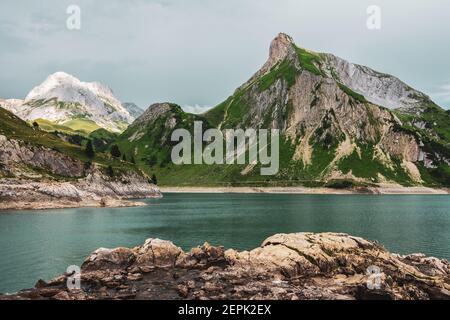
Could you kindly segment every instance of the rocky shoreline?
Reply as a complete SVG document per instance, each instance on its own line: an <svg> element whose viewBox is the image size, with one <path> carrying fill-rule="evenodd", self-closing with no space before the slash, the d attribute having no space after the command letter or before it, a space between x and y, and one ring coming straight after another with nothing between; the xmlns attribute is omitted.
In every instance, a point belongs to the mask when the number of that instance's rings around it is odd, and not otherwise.
<svg viewBox="0 0 450 320"><path fill-rule="evenodd" d="M128 200L117 199L111 198L103 198L100 200L94 200L88 199L81 201L73 201L66 199L57 199L42 201L24 201L4 202L0 203L0 211L15 210L38 210L36 211L44 210L59 209L82 208L111 208L132 207L147 206L148 204L144 202Z"/></svg>
<svg viewBox="0 0 450 320"><path fill-rule="evenodd" d="M161 187L161 192L164 193L246 193L251 194L258 193L281 194L336 194L340 195L357 194L402 195L446 195L450 194L450 190L445 188L438 189L420 186L414 187L406 187L396 184L383 184L376 187L367 187L345 188L338 189L334 188L319 187L315 188L298 186L299 187L183 187L175 187L167 186Z"/></svg>
<svg viewBox="0 0 450 320"><path fill-rule="evenodd" d="M450 299L450 265L448 261L417 254L402 256L390 253L377 243L344 234L330 233L317 234L307 233L273 235L265 240L260 247L250 251L227 250L207 244L185 252L171 242L157 239L149 239L141 246L133 248L98 249L87 258L81 267L81 289L68 290L66 285L75 275L64 274L47 282L39 279L35 288L22 291L16 294L0 296L0 300L25 299L39 300L44 299L60 300L133 299L169 300L176 299L235 299L239 300L256 299L299 300L318 299L399 299L403 300Z"/></svg>
<svg viewBox="0 0 450 320"><path fill-rule="evenodd" d="M84 207L118 207L141 206L146 203L131 200L133 199L154 198L163 197L158 187L149 183L144 177L130 172L119 177L111 178L107 177L99 171L94 171L86 177L78 180L61 182L55 181L38 182L21 179L0 179L0 210L35 210Z"/></svg>

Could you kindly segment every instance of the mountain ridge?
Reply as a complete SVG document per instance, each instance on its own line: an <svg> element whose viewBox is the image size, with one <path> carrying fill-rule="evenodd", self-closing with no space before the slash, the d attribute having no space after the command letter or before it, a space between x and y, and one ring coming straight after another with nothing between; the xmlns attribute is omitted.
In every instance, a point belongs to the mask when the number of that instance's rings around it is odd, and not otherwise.
<svg viewBox="0 0 450 320"><path fill-rule="evenodd" d="M237 166L233 169L214 166L210 168L199 166L195 169L189 166L175 167L165 170L155 169L154 161L150 161L153 170L160 170L159 176L168 175L166 182L172 184L177 175L184 178L189 171L189 180L196 184L194 171L209 182L240 183L280 183L299 184L308 180L310 184L325 183L336 180L346 180L359 184L392 182L407 185L443 183L449 185L450 181L449 158L449 116L446 112L431 101L428 96L413 89L397 78L373 70L369 68L348 63L329 54L324 54L297 47L290 36L280 34L271 42L268 61L246 82L237 88L233 94L222 103L201 115L209 126L221 129L252 128L281 129L281 169L279 174L268 181L256 175L257 166ZM166 137L178 123L177 119L189 115L180 111L168 121L171 125L162 129ZM139 140L135 134L133 141L127 141L127 148L138 148ZM360 81L368 81L372 84L381 81L382 85L355 86ZM154 152L148 144L140 163L148 162L144 155ZM141 127L151 127L158 118L152 119ZM375 104L370 101L378 100L391 108ZM158 163L164 167L171 163ZM145 128L139 134L146 135ZM355 73L357 80L351 81Z"/></svg>
<svg viewBox="0 0 450 320"><path fill-rule="evenodd" d="M149 173L158 173L160 183L175 184L181 180L188 184L246 184L277 186L306 184L312 186L345 182L344 185L367 185L385 183L395 183L405 185L450 186L450 113L439 107L425 94L412 88L398 78L361 65L353 64L328 53L321 53L298 47L290 36L280 33L270 44L269 57L262 67L223 102L201 115L186 113L178 105L171 103L154 103L133 122L113 131L122 132L118 137L99 131L94 136L94 144L106 152L115 142L121 150L124 158L132 160ZM192 132L194 121L203 121L203 128L234 129L279 129L281 134L280 149L280 172L275 176L267 178L258 175L259 165L211 166L173 166L170 155L173 145L169 138L173 130L183 128ZM79 106L87 100L96 100L92 105L114 112L113 105L121 105L117 108L131 116L126 107L139 112L134 104L122 104L114 96L112 90L98 83L83 83L74 77L63 73L56 73L32 90L24 101L32 110L53 110L59 103L57 98L43 99L55 95L74 102L60 107L80 111ZM15 110L21 113L19 100L1 100L0 104ZM78 129L88 125L75 117L73 126ZM80 87L81 91L73 90L66 91L61 82L72 88ZM38 118L38 124L49 125ZM93 131L99 128L89 123ZM88 118L82 120L96 122Z"/></svg>
<svg viewBox="0 0 450 320"><path fill-rule="evenodd" d="M83 82L71 75L64 72L57 72L50 75L40 84L33 88L22 102L19 100L6 100L1 106L14 113L24 120L29 121L40 119L51 121L57 124L64 124L70 121L74 121L83 122L83 120L93 121L99 126L114 132L119 132L124 130L134 119L129 112L115 96L113 91L108 87L98 82Z"/></svg>

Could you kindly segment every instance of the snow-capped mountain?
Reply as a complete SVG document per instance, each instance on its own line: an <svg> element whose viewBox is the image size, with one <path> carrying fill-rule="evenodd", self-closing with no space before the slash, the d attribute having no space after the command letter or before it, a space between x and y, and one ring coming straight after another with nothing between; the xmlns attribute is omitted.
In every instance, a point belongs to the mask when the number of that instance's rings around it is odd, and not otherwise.
<svg viewBox="0 0 450 320"><path fill-rule="evenodd" d="M119 132L124 130L134 119L115 96L111 89L98 82L83 82L73 76L63 72L58 72L51 75L41 84L32 89L25 99L22 105L13 105L6 108L25 120L30 121L38 119L45 119L60 124L73 120L89 120L94 122L99 126L111 131Z"/></svg>
<svg viewBox="0 0 450 320"><path fill-rule="evenodd" d="M24 101L19 99L1 99L0 97L0 107L1 107L15 114L17 114L19 111Z"/></svg>

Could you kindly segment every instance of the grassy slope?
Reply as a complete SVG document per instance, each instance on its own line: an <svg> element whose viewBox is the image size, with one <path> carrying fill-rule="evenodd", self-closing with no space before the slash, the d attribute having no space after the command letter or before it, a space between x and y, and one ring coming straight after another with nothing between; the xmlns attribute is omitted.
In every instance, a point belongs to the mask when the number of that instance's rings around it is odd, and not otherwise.
<svg viewBox="0 0 450 320"><path fill-rule="evenodd" d="M89 133L101 128L101 127L97 125L94 121L80 118L81 119L74 119L63 123L63 125L75 131L79 131L87 133Z"/></svg>
<svg viewBox="0 0 450 320"><path fill-rule="evenodd" d="M136 169L132 164L113 159L109 155L97 152L95 158L91 160L86 156L83 147L73 144L65 142L60 139L54 134L42 130L34 129L31 125L4 109L0 108L0 134L12 139L20 140L34 145L46 147L65 154L85 162L91 161L99 164L103 166L111 166L118 170L123 170Z"/></svg>
<svg viewBox="0 0 450 320"><path fill-rule="evenodd" d="M163 166L169 164L171 160L170 156L173 143L170 142L172 131L181 128L186 129L192 133L194 121L203 121L204 125L203 129L210 127L205 119L201 116L186 113L178 106L172 103L170 112L161 116L155 121L144 126L138 125L131 125L125 132L121 134L117 140L117 144L121 152L129 159L134 158L137 164L144 165L156 165ZM177 125L172 129L168 129L166 125L168 118L175 118ZM132 139L137 132L141 135L139 139Z"/></svg>
<svg viewBox="0 0 450 320"><path fill-rule="evenodd" d="M425 102L424 109L420 115L415 114L413 115L396 110L395 113L402 122L402 126L398 126L397 130L404 131L414 135L418 141L424 142L423 150L428 153L436 168L426 168L419 165L419 169L424 180L428 184L432 186L437 186L441 185L450 186L450 166L442 160L442 156L450 160L450 113L431 102Z"/></svg>

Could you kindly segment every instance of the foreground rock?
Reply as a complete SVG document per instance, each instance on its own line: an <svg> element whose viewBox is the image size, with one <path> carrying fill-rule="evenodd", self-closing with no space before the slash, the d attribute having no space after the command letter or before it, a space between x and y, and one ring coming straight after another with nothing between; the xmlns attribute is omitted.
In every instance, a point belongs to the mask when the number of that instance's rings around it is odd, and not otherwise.
<svg viewBox="0 0 450 320"><path fill-rule="evenodd" d="M450 299L450 264L446 261L419 255L401 256L390 253L376 243L344 234L327 233L321 234L299 233L295 234L281 234L270 237L260 247L248 252L241 252L205 245L193 249L187 253L170 242L157 239L148 239L142 246L134 248L99 249L90 255L81 267L81 290L67 290L66 285L69 275L63 275L46 283L40 280L34 289L26 290L10 296L0 296L0 299L207 299L432 299Z"/></svg>

